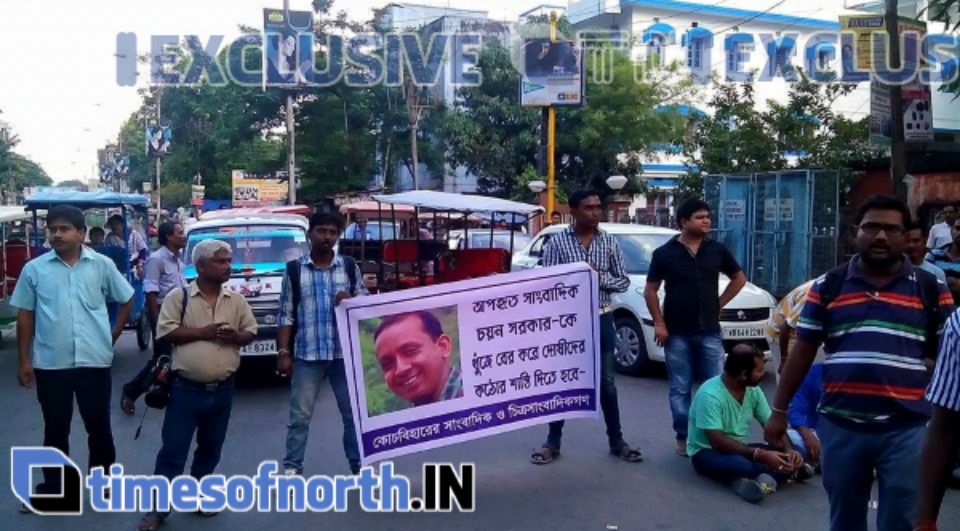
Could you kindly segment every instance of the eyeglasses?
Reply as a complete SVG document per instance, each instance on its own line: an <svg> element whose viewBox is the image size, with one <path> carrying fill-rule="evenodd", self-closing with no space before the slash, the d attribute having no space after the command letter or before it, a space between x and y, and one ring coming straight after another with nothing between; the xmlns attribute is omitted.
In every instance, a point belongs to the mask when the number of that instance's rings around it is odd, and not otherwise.
<svg viewBox="0 0 960 531"><path fill-rule="evenodd" d="M888 237L897 237L902 236L905 232L904 227L900 225L896 225L868 222L860 225L859 229L866 234L871 235L876 235L883 231Z"/></svg>

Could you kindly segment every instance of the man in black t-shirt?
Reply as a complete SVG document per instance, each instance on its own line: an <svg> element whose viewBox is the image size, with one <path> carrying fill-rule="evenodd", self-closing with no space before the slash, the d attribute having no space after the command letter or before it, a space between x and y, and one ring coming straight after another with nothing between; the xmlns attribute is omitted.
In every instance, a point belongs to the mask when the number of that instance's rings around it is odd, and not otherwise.
<svg viewBox="0 0 960 531"><path fill-rule="evenodd" d="M686 441L694 375L699 383L722 373L724 355L719 318L721 309L737 295L746 283L746 278L740 266L723 244L707 237L711 228L710 208L706 202L693 198L677 207L676 218L682 233L654 251L644 293L644 297L653 321L656 343L664 347L669 383L669 396L678 454L686 457ZM728 287L719 295L719 276L722 273L731 279ZM657 292L665 282L665 300L662 310Z"/></svg>

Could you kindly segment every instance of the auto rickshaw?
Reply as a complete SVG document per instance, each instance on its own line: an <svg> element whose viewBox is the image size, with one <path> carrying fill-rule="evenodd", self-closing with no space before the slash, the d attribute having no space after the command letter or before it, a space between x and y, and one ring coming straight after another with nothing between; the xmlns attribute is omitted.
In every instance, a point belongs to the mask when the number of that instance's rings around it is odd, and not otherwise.
<svg viewBox="0 0 960 531"><path fill-rule="evenodd" d="M13 334L15 327L17 309L9 305L9 298L12 294L23 267L30 257L29 246L27 242L26 227L24 223L30 216L23 206L0 206L0 337Z"/></svg>
<svg viewBox="0 0 960 531"><path fill-rule="evenodd" d="M493 223L489 229L475 228L486 214L506 214L516 225L543 211L540 206L496 198L431 191L413 191L388 195L373 195L371 205L364 205L363 213L379 222L380 226L394 227L390 230L374 231L378 237L357 239L348 237L353 235L348 229L338 243L340 253L354 257L360 265L366 285L371 292L386 292L511 272L511 255L514 251L512 236L508 248L495 247L492 238L486 240L491 243L481 248L452 248L448 239L450 232L437 230L442 226L463 228L458 233L469 235L471 231L495 231ZM357 204L343 206L341 212L355 215L361 212ZM425 229L423 221L430 221L431 229Z"/></svg>

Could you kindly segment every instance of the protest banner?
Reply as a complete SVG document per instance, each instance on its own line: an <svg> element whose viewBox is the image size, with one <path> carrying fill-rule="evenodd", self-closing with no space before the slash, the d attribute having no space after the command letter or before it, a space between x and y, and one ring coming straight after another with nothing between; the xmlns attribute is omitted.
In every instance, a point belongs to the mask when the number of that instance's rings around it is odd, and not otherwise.
<svg viewBox="0 0 960 531"><path fill-rule="evenodd" d="M364 464L563 419L598 417L599 362L599 278L587 264L572 264L499 275L345 300L336 309L354 418Z"/></svg>

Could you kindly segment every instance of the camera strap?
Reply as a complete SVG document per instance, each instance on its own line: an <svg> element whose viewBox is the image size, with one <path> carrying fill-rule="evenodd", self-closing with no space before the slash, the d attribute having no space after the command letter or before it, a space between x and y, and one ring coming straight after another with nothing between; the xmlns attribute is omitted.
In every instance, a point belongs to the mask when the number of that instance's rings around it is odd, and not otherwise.
<svg viewBox="0 0 960 531"><path fill-rule="evenodd" d="M189 298L188 288L186 287L182 287L182 295L183 293L182 304L180 314L180 325L182 328ZM145 418L150 407L144 407L144 411L141 417L140 422L135 432L134 440L138 440L142 433L142 429L145 421ZM160 356L156 361L157 366L159 366L162 360L168 356Z"/></svg>
<svg viewBox="0 0 960 531"><path fill-rule="evenodd" d="M139 440L147 411L151 408L147 407L144 407L144 411L141 417L140 423L135 433L134 440Z"/></svg>

